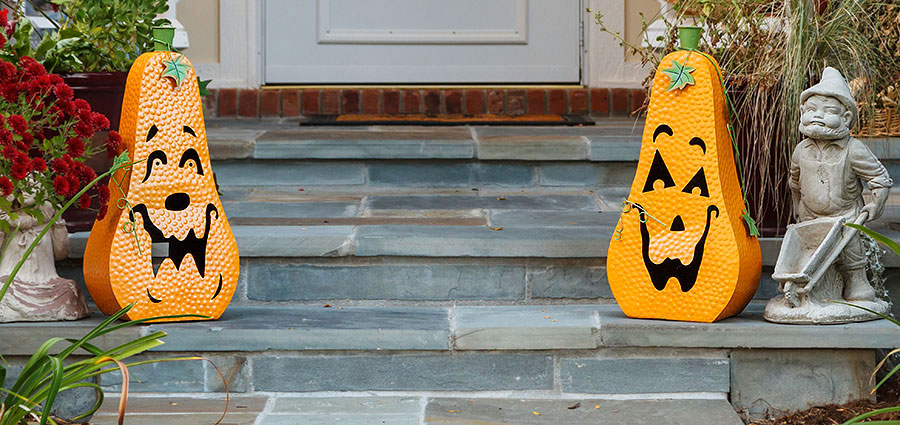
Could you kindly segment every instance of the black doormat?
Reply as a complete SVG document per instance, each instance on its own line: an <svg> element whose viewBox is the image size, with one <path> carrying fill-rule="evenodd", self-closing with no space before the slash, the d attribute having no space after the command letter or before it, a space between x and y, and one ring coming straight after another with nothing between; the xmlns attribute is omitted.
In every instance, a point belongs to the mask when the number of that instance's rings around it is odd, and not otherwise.
<svg viewBox="0 0 900 425"><path fill-rule="evenodd" d="M433 126L478 125L550 126L563 126L594 125L595 123L589 116L576 114L533 114L512 116L508 115L483 114L479 115L443 114L432 116L421 114L384 115L379 114L345 114L341 115L319 115L301 119L300 126L335 126L398 125Z"/></svg>

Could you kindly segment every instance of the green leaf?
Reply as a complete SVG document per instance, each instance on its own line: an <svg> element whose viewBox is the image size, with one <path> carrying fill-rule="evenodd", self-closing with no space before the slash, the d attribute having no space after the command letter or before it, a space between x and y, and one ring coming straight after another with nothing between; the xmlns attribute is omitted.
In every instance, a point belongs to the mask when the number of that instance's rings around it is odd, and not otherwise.
<svg viewBox="0 0 900 425"><path fill-rule="evenodd" d="M671 83L667 89L668 92L674 89L682 89L688 85L694 85L695 81L692 76L691 73L697 69L689 66L683 65L676 60L673 60L673 67L661 71L671 78Z"/></svg>
<svg viewBox="0 0 900 425"><path fill-rule="evenodd" d="M211 94L208 90L207 87L212 80L201 80L199 76L197 78L200 96L207 96Z"/></svg>
<svg viewBox="0 0 900 425"><path fill-rule="evenodd" d="M183 60L184 56L180 54L176 54L168 60L162 61L166 68L161 77L168 78L172 78L176 84L176 88L180 87L183 80L187 75L189 66Z"/></svg>
<svg viewBox="0 0 900 425"><path fill-rule="evenodd" d="M63 374L62 361L57 357L54 356L49 358L52 366L52 379L48 394L42 410L40 425L45 425L47 421L54 402L62 384Z"/></svg>
<svg viewBox="0 0 900 425"><path fill-rule="evenodd" d="M115 158L113 164L112 168L116 169L121 168L130 162L130 158L129 153L125 150Z"/></svg>
<svg viewBox="0 0 900 425"><path fill-rule="evenodd" d="M866 234L874 239L890 248L895 254L900 255L900 244L885 236L875 231L864 226L853 223L845 223L844 225L858 230Z"/></svg>

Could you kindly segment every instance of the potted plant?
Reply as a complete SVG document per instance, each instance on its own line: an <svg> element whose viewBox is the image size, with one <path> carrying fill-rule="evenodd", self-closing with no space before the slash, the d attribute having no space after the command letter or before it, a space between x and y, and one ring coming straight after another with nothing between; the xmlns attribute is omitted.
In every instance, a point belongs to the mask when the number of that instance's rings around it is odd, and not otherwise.
<svg viewBox="0 0 900 425"><path fill-rule="evenodd" d="M662 56L677 48L677 26L686 23L704 28L699 50L710 53L719 60L733 105L732 120L735 124L737 150L748 209L764 236L782 235L790 217L790 198L787 183L790 157L794 147L802 138L796 125L801 92L816 82L825 66L837 67L853 82L859 102L871 106L877 93L885 89L900 66L900 58L891 54L896 48L884 34L895 22L879 18L893 7L880 0L834 1L829 0L672 0L672 13L658 17L667 29L656 39L650 41L645 21L643 45L629 44L621 35L602 26L602 16L595 16L602 30L610 33L647 64L657 65ZM872 108L861 108L862 117L872 115Z"/></svg>
<svg viewBox="0 0 900 425"><path fill-rule="evenodd" d="M169 24L168 20L158 18L169 9L166 0L61 0L37 2L33 0L0 0L5 5L15 11L15 18L6 25L6 35L14 40L0 54L3 59L10 60L22 56L32 56L49 71L60 74L75 91L75 96L88 101L94 109L108 117L113 129L117 129L127 72L135 58L144 52L152 51L153 45L151 27ZM27 2L37 11L43 14L56 29L45 32L38 43L33 43L36 31L24 14L23 2ZM51 7L56 20L45 12L46 7Z"/></svg>
<svg viewBox="0 0 900 425"><path fill-rule="evenodd" d="M0 59L0 240L5 261L0 262L0 276L14 275L16 270L23 272L11 283L9 295L0 304L0 321L77 319L87 314L83 298L74 282L59 278L55 272L54 260L67 255L68 235L62 223L48 221L65 202L79 192L98 176L84 161L98 151L85 143L97 132L108 129L109 123L105 116L92 110L86 100L74 98L72 89L57 75L47 73L43 66L30 57L22 57L16 65ZM14 264L26 256L24 250L34 242L42 228L54 225L54 233L50 239L42 240L36 255L30 257L24 269L14 270ZM121 139L116 131L110 131L104 145L111 158L121 148ZM110 193L104 185L97 192L100 214L105 214ZM90 208L91 195L83 194L77 200L78 208Z"/></svg>

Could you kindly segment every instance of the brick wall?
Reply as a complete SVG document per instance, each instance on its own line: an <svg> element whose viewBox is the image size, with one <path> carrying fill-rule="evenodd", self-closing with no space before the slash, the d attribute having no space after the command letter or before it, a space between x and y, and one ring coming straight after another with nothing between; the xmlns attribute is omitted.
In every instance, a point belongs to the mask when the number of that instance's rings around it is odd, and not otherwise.
<svg viewBox="0 0 900 425"><path fill-rule="evenodd" d="M396 88L350 88L344 89L226 89L210 90L212 94L204 98L205 109L210 116L241 118L266 118L345 114L424 114L428 115L449 114L491 114L512 115L553 113L588 114L594 116L626 116L641 108L647 95L642 89L606 88L571 89L555 88Z"/></svg>

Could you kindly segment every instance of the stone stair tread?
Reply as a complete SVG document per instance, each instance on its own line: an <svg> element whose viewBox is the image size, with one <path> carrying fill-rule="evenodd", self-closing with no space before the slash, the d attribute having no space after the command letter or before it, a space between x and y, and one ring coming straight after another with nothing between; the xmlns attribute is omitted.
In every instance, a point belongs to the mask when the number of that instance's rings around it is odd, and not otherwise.
<svg viewBox="0 0 900 425"><path fill-rule="evenodd" d="M446 351L453 349L466 351L579 349L622 347L715 348L894 348L900 336L900 328L885 320L845 325L815 326L782 325L766 322L761 317L761 305L752 305L742 315L712 324L632 319L625 317L616 304L422 307L392 306L340 306L340 302L332 302L328 308L322 305L292 306L271 305L261 306L236 305L229 307L220 320L211 322L164 323L131 327L100 340L97 346L106 347L161 330L169 334L157 351L192 352L288 350L303 351L330 350L372 351L391 350ZM79 338L101 321L103 316L96 314L92 318L75 322L45 323L14 323L0 325L0 351L7 355L29 354L51 337Z"/></svg>
<svg viewBox="0 0 900 425"><path fill-rule="evenodd" d="M640 398L620 400L597 398L533 399L517 398L471 398L458 396L350 395L342 397L315 394L301 397L288 394L275 394L266 396L232 396L224 423L239 424L293 425L298 423L314 425L336 424L363 425L379 424L396 425L480 424L559 425L583 425L604 424L641 425L646 424L739 425L743 423L724 397L688 398ZM150 395L132 394L129 398L126 419L129 424L157 424L164 420L167 425L190 425L216 422L224 407L224 396L220 394L202 398L179 395ZM117 397L110 393L98 412L91 420L92 425L116 424Z"/></svg>
<svg viewBox="0 0 900 425"><path fill-rule="evenodd" d="M425 424L476 424L491 425L495 424L540 425L547 424L568 425L611 424L634 425L652 424L656 425L677 424L708 425L739 425L743 423L728 402L723 399L668 399L646 400L598 400L594 399L548 400L482 399L465 399L438 398L430 399L425 412Z"/></svg>

